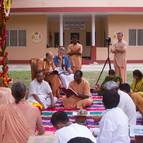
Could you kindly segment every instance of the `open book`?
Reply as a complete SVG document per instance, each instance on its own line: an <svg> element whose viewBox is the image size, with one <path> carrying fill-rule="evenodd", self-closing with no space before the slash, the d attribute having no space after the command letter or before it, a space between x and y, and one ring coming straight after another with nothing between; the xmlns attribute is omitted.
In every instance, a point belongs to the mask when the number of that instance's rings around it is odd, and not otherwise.
<svg viewBox="0 0 143 143"><path fill-rule="evenodd" d="M69 88L67 89L63 87L61 88L60 88L63 93L68 97L73 96L79 97L79 95L73 90Z"/></svg>

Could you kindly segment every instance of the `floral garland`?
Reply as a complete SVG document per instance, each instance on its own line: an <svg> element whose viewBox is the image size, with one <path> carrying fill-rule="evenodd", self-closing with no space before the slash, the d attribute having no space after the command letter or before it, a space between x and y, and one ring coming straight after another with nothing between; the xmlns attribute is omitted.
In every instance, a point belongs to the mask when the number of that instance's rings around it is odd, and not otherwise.
<svg viewBox="0 0 143 143"><path fill-rule="evenodd" d="M0 29L1 27L0 38L0 65L2 66L2 70L0 72L0 84L5 87L7 87L8 86L10 81L11 81L11 78L9 78L8 73L8 52L6 50L6 43L7 33L6 26L6 22L8 18L11 4L11 0L1 0L1 5L2 11L0 17L1 15L1 22Z"/></svg>

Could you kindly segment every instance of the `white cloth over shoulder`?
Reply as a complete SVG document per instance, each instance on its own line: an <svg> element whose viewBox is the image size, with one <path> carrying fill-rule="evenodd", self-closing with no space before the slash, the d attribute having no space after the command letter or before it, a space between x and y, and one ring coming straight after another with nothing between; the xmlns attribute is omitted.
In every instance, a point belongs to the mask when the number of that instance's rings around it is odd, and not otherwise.
<svg viewBox="0 0 143 143"><path fill-rule="evenodd" d="M54 143L66 143L71 139L77 137L83 137L88 138L95 143L96 143L96 139L95 138L92 134L90 130L85 126L77 124L78 123L74 123L70 125L62 128L56 131L55 134L58 140L58 141Z"/></svg>
<svg viewBox="0 0 143 143"><path fill-rule="evenodd" d="M61 80L64 87L67 88L69 87L69 83L74 80L74 74L69 74L69 73L64 71L61 67L57 67L56 66L55 71L57 71Z"/></svg>
<svg viewBox="0 0 143 143"><path fill-rule="evenodd" d="M117 108L108 109L104 114L100 122L100 131L99 135L97 139L97 143L130 143L129 133L128 124L128 118L124 112L120 108L116 107Z"/></svg>
<svg viewBox="0 0 143 143"><path fill-rule="evenodd" d="M37 102L32 95L32 94L36 94L39 98L42 103L44 104L45 108L47 108L50 104L51 106L51 101L49 95L51 93L52 93L51 87L49 86L48 82L44 81L44 80L40 83L35 79L30 83L29 92L29 96L28 101L31 102ZM54 97L54 101L56 102L56 97Z"/></svg>

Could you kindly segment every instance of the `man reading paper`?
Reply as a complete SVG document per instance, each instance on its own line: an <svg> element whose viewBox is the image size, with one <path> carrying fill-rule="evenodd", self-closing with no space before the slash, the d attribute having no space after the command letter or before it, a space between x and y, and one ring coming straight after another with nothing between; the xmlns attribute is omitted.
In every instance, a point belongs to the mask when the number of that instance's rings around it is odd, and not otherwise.
<svg viewBox="0 0 143 143"><path fill-rule="evenodd" d="M69 87L69 89L71 89L76 92L78 96L73 95L73 96L68 97L68 94L67 96L63 98L63 103L65 108L68 109L72 109L74 108L81 109L92 104L92 100L90 92L90 87L88 81L83 78L82 79L83 74L82 71L78 70L77 70L74 75L74 80L70 82Z"/></svg>

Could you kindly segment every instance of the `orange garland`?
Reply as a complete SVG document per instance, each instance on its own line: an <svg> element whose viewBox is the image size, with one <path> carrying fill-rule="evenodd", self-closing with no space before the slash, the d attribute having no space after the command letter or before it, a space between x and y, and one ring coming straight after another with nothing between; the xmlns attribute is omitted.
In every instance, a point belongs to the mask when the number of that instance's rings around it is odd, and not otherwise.
<svg viewBox="0 0 143 143"><path fill-rule="evenodd" d="M7 12L7 5L4 5L9 3L9 0L1 0L1 11L2 9L1 14L1 28L2 30L0 36L0 65L2 65L2 71L0 71L0 84L5 87L8 87L9 83L11 80L11 78L9 78L8 73L8 52L6 52L6 41L7 33L6 26L6 22L8 18L9 14L5 13Z"/></svg>

